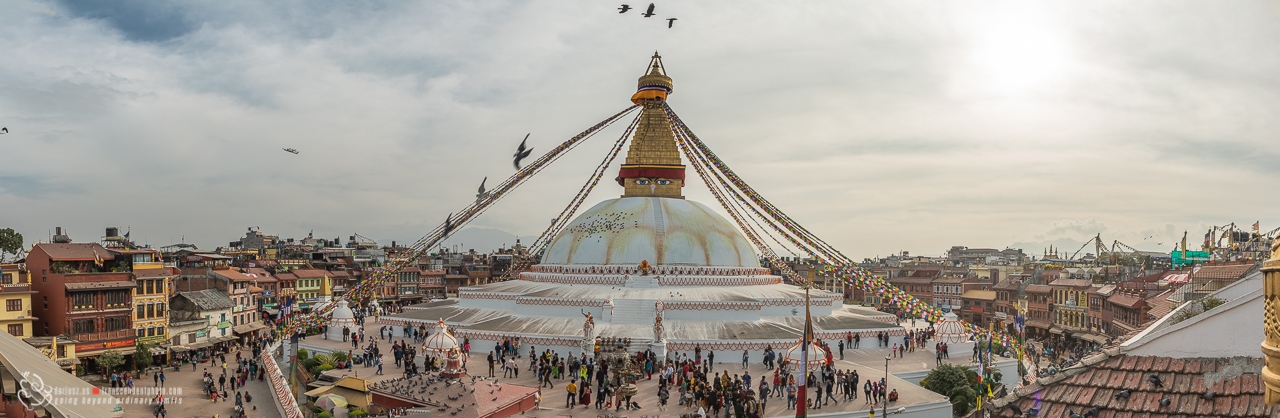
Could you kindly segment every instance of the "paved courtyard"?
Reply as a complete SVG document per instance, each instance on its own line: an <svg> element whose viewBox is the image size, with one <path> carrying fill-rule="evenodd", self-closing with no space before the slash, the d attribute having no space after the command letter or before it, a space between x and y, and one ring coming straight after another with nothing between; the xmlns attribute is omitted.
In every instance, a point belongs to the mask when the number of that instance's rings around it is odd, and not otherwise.
<svg viewBox="0 0 1280 418"><path fill-rule="evenodd" d="M276 417L280 416L273 403L267 382L254 380L246 382L246 386L231 390L229 381L226 388L232 399L226 400L219 399L216 404L205 396L202 387L202 372L206 369L214 375L215 381L221 373L222 367L215 362L198 364L194 372L189 364L176 372L171 368L165 370L165 400L167 413L166 418L209 418L217 414L220 418L232 417L234 413L234 398L236 391L247 392L252 395L253 400L244 404L249 417L257 418ZM125 417L153 417L154 405L153 394L122 395L117 396L124 405ZM149 389L155 386L152 374L135 378L134 389ZM235 370L235 352L227 354L228 380ZM241 352L242 357L247 358L252 357L252 349L245 348ZM108 383L103 389L110 388Z"/></svg>
<svg viewBox="0 0 1280 418"><path fill-rule="evenodd" d="M837 353L835 364L841 370L857 370L862 380L883 378L885 371L885 357L889 355L890 348L875 347L875 340L864 340L859 349L845 349L845 360L840 360ZM593 407L579 405L571 410L565 406L566 398L565 385L569 383L567 379L553 380L553 388L543 388L541 407L526 414L536 416L555 416L559 415L592 416L607 414ZM619 416L673 416L693 412L697 409L677 406L679 393L673 390L671 400L665 411L659 409L657 398L657 380L642 380L637 383L640 393L633 399L641 405L641 411L619 412ZM940 400L944 397L919 386L891 376L888 381L890 389L898 389L900 401L890 405L890 410L903 406ZM936 362L933 352L917 349L901 358L894 358L889 361L889 373L899 373L932 369ZM360 377L376 382L401 376L401 372L390 359L390 341L383 339L379 343L385 354L384 375L374 375L376 368L356 365L354 369ZM860 391L856 400L836 402L812 412L815 414L843 411L864 411L870 408ZM312 336L299 343L305 348L347 351L352 349L350 342L326 340L318 336ZM532 373L528 371L528 357L518 358L521 369L520 378L504 379L499 368L495 376L502 382L533 387L537 386ZM487 376L486 358L488 351L473 347L471 361L467 364L471 375ZM795 413L787 409L785 396L767 398L765 416L784 416ZM741 363L717 362L713 368L712 376L717 372L744 373ZM754 387L760 376L768 372L762 364L755 362L745 371L751 373ZM375 339L380 326L372 317L365 324L366 335ZM952 353L952 359L946 361L955 364L970 364L970 353ZM732 357L730 353L717 353L718 358Z"/></svg>

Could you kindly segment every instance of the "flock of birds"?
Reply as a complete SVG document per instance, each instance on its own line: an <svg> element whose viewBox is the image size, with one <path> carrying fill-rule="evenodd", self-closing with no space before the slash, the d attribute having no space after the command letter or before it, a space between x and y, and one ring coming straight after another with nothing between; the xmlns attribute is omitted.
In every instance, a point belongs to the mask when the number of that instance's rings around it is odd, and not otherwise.
<svg viewBox="0 0 1280 418"><path fill-rule="evenodd" d="M650 3L644 13L641 13L641 16L646 18L651 17L655 15L655 3ZM619 14L623 14L632 9L628 4L623 4L618 8ZM674 17L665 19L668 21L668 28L672 28L674 23L678 19Z"/></svg>
<svg viewBox="0 0 1280 418"><path fill-rule="evenodd" d="M435 406L438 412L450 412L450 415L456 415L468 406L465 399L467 395L473 395L469 405L473 407L477 405L476 399L481 396L475 394L477 388L484 389L476 380L486 381L491 396L502 390L502 385L495 379L484 377L471 376L470 388L461 380L441 380L432 375L425 374L406 378L394 378L373 384L373 389L428 405ZM496 401L498 396L493 396L491 400Z"/></svg>

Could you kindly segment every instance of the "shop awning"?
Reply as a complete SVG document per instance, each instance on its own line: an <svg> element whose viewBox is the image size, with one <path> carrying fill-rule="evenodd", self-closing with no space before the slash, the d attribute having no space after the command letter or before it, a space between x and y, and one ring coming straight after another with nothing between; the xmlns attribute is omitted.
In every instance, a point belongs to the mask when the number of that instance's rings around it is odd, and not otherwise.
<svg viewBox="0 0 1280 418"><path fill-rule="evenodd" d="M1090 334L1083 334L1077 335L1078 338L1100 344L1105 344L1108 337L1104 336L1095 334L1088 333Z"/></svg>
<svg viewBox="0 0 1280 418"><path fill-rule="evenodd" d="M251 324L240 325L233 327L233 332L236 334L247 334L255 331L261 329L266 328L266 326L260 323L253 323Z"/></svg>

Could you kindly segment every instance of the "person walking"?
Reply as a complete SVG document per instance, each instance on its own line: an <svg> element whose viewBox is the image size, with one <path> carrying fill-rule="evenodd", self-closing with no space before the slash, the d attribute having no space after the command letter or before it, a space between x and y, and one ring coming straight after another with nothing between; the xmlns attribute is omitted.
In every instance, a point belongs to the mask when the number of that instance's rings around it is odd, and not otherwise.
<svg viewBox="0 0 1280 418"><path fill-rule="evenodd" d="M748 365L749 355L748 350L744 349L742 357L742 368L745 370L749 369Z"/></svg>
<svg viewBox="0 0 1280 418"><path fill-rule="evenodd" d="M165 383L166 377L163 371L160 371L158 374L159 383L160 387L164 387Z"/></svg>
<svg viewBox="0 0 1280 418"><path fill-rule="evenodd" d="M840 340L838 343L839 358L844 361L844 354L845 344L844 340Z"/></svg>

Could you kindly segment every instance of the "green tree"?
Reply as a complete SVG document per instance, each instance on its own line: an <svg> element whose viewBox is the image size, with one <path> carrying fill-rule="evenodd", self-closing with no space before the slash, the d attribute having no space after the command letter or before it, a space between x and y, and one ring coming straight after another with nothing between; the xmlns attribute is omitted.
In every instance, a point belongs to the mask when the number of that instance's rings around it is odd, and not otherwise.
<svg viewBox="0 0 1280 418"><path fill-rule="evenodd" d="M23 240L23 236L19 233L10 228L0 229L0 262L4 262L6 258L5 254L12 254L16 255L22 250Z"/></svg>
<svg viewBox="0 0 1280 418"><path fill-rule="evenodd" d="M944 364L935 368L921 381L921 385L930 390L947 397L953 405L953 412L957 415L963 415L976 406L977 392L973 387L978 384L978 376L976 372L964 366Z"/></svg>
<svg viewBox="0 0 1280 418"><path fill-rule="evenodd" d="M124 359L122 355L119 351L113 349L105 352L97 357L96 362L105 369L105 374L110 374L114 368L124 364Z"/></svg>
<svg viewBox="0 0 1280 418"><path fill-rule="evenodd" d="M146 343L140 343L136 345L136 350L134 354L135 367L139 370L144 370L152 364L153 358L150 345Z"/></svg>

